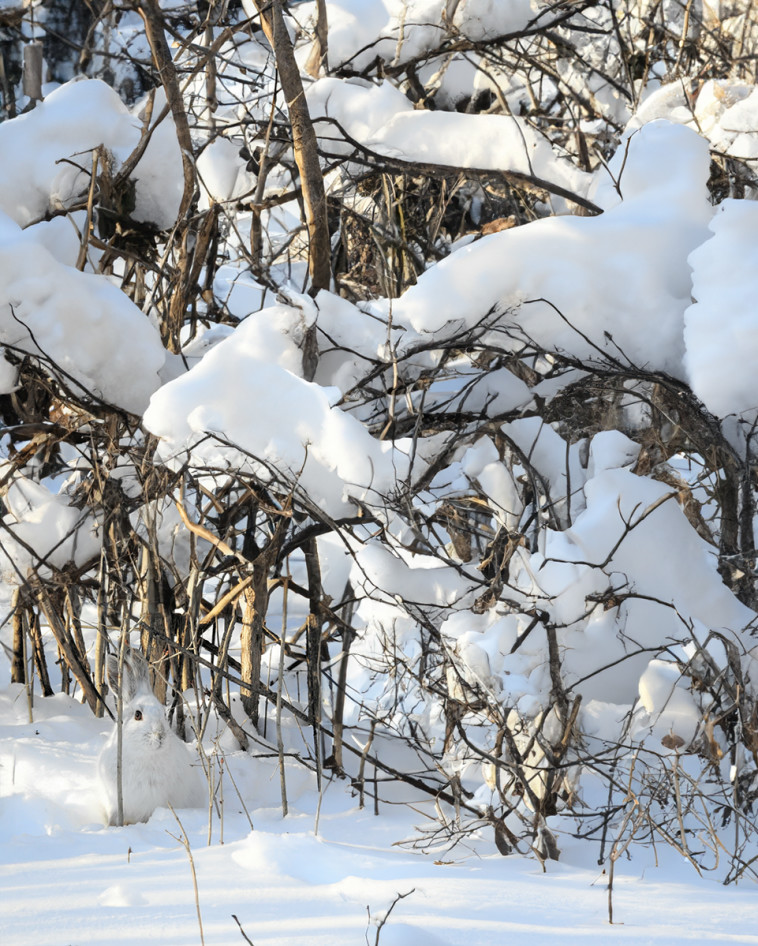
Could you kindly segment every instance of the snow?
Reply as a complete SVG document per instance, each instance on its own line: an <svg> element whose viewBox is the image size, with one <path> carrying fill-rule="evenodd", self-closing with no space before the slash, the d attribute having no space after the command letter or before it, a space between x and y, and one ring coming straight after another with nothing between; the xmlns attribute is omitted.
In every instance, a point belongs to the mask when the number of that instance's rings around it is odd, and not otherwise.
<svg viewBox="0 0 758 946"><path fill-rule="evenodd" d="M368 151L407 162L418 162L442 166L511 172L536 176L580 195L585 195L591 178L556 156L548 142L536 133L528 124L514 116L496 115L473 115L434 111L416 110L406 96L389 84L374 85L366 81L322 78L307 89L308 106L321 144L328 154L347 154L353 149L352 141L356 141Z"/></svg>
<svg viewBox="0 0 758 946"><path fill-rule="evenodd" d="M270 300L271 291L256 281L248 271L228 264L219 267L214 280L214 293L227 308L231 315L238 319L242 319L255 312L265 307ZM229 326L215 326L209 331L230 330Z"/></svg>
<svg viewBox="0 0 758 946"><path fill-rule="evenodd" d="M545 77L540 101L502 64L476 82L501 94L512 114L476 114L415 106L403 90L417 58L441 105L453 108L483 60L436 53L442 43L470 45L524 28L538 15L530 0L328 0L329 64L340 73L304 79L322 149L347 161L327 174L330 201L370 215L380 202L355 186L354 146L408 164L537 177L594 201L602 214L567 214L568 202L519 198L519 225L485 236L467 224L431 243L416 281L397 298L306 293L306 243L296 198L264 213L262 265L249 252L253 209L238 206L260 186L265 198L292 191L297 177L286 161L261 182L245 165L276 107L270 63L262 39L236 32L217 57L219 108L192 115L199 198L191 227L219 211L216 256L192 261L198 292L170 353L156 328L173 264L169 248L185 181L172 116L159 122L135 171L133 220L158 230L141 286L129 281L130 250L103 275L103 246L81 251L94 149L104 146L117 173L166 105L160 90L131 109L100 79L69 81L0 130L0 390L3 400L0 572L0 879L4 944L187 942L227 944L248 936L257 943L489 946L492 942L757 943L754 873L723 889L738 807L756 790L750 714L758 684L757 613L724 582L727 568L750 584L749 505L739 521L746 561L727 553L723 468L740 462L749 486L757 407L756 189L747 174L736 197L713 187L711 158L758 160L758 88L732 79L662 82L654 71L633 116L599 74ZM253 552L236 576L216 552L240 564L244 529L253 544L278 517L298 542L272 570L265 632L292 636L268 643L262 657L265 684L303 708L308 685L297 648L310 610L302 543L316 536L326 615L350 622L342 638L324 621L322 713L328 730L337 668L346 672L344 773L325 767L318 782L309 727L288 711L280 747L273 708L265 706L248 752L209 707L200 745L171 741L180 770L203 756L218 790L207 811L177 775L176 812L160 807L161 792L128 814L147 823L110 827L97 784L98 757L113 767L114 723L91 714L76 686L46 698L10 680L12 592L46 580L63 612L67 580L86 583L81 658L93 661L95 639L131 616L118 596L96 613L100 555L117 538L105 486L119 490L118 510L136 537L119 567L141 546L160 557L179 621L194 603L206 612L248 570ZM565 88L578 88L599 103L595 121L567 120L566 135L546 130ZM569 159L566 142L579 130L615 154L589 174ZM576 411L598 407L580 386L617 380L602 417L573 419L557 410L579 390ZM298 3L287 14L301 64L309 57L315 3ZM45 393L29 425L9 423L32 368ZM741 453L714 461L698 440L696 397L705 405L702 424ZM56 691L64 687L61 656L43 621L39 630ZM227 507L253 496L259 519L225 521ZM379 246L399 244L388 217L368 228ZM205 674L183 696L188 713L209 697ZM519 832L516 853L499 854L495 827ZM390 777L382 767L424 775L429 791ZM185 80L187 100L205 97L203 70ZM650 818L616 866L611 897L608 861L638 830ZM469 219L478 222L483 197L470 175ZM240 634L222 618L233 660L240 660ZM699 875L678 851L680 841L706 865ZM227 698L243 723L238 684L229 683ZM562 856L540 863L551 832ZM199 245L191 228L180 234L187 255ZM139 22L125 14L125 29L140 46ZM177 41L179 60L198 53ZM575 714L566 730L560 700ZM319 363L307 361L315 337Z"/></svg>
<svg viewBox="0 0 758 946"><path fill-rule="evenodd" d="M220 137L211 142L204 150L196 162L198 176L202 189L200 204L201 209L206 209L213 203L222 203L236 200L254 190L254 177L245 170L245 163L239 155L240 148L228 139Z"/></svg>
<svg viewBox="0 0 758 946"><path fill-rule="evenodd" d="M638 719L637 724L641 728L647 724L655 730L659 741L668 736L675 736L682 740L681 745L686 746L690 744L696 733L700 720L700 711L686 687L680 684L682 676L676 665L660 660L652 660L640 678L639 683L639 693L641 702L647 715L647 720Z"/></svg>
<svg viewBox="0 0 758 946"><path fill-rule="evenodd" d="M71 562L83 565L99 553L101 544L95 521L90 514L70 505L66 494L54 494L45 485L15 474L3 498L7 511L3 518L6 535L0 550L0 569L5 579L13 583L32 573L32 567L38 558L51 565L60 568ZM11 475L12 469L5 468L4 475Z"/></svg>
<svg viewBox="0 0 758 946"><path fill-rule="evenodd" d="M713 236L693 251L689 260L693 270L693 303L685 314L686 365L693 390L713 413L720 417L738 413L750 424L758 417L758 397L753 366L758 355L758 327L755 323L753 303L758 289L758 252L755 247L755 237L758 232L758 205L752 202L727 199L721 203L710 225Z"/></svg>
<svg viewBox="0 0 758 946"><path fill-rule="evenodd" d="M75 196L86 189L87 179L77 165L87 166L88 156L79 154L103 144L110 149L131 149L138 139L138 126L116 93L103 82L81 80L68 83L53 92L33 110L11 121L0 124L0 174L4 183L0 200L0 209L22 226L42 217L51 204L65 205ZM58 161L72 158L72 163Z"/></svg>
<svg viewBox="0 0 758 946"><path fill-rule="evenodd" d="M44 245L33 238L39 234L38 227L23 231L4 214L0 214L0 342L17 350L48 359L74 379L76 393L91 392L107 401L139 415L146 406L150 396L160 385L158 373L166 358L158 332L127 297L104 276L82 272L57 260ZM15 379L5 390L13 390Z"/></svg>
<svg viewBox="0 0 758 946"><path fill-rule="evenodd" d="M478 483L489 499L497 521L508 529L516 529L523 509L513 476L509 469L500 462L497 450L490 438L482 438L476 444L468 449L461 462L461 467L466 476Z"/></svg>
<svg viewBox="0 0 758 946"><path fill-rule="evenodd" d="M655 119L665 119L691 126L707 138L715 150L750 162L758 158L758 135L756 131L756 117L758 113L758 99L754 87L743 82L724 79L709 79L700 86L695 96L691 95L682 81L666 84L648 94L640 107L628 123L627 129L631 131Z"/></svg>
<svg viewBox="0 0 758 946"><path fill-rule="evenodd" d="M536 862L484 852L480 841L436 858L393 844L411 837L420 814L383 806L378 817L357 803L337 780L324 789L316 831L318 797L313 781L289 771L293 813L283 819L277 805L276 760L232 754L227 763L239 787L255 786L252 832L228 778L225 787L224 843L220 844L220 824L214 816L210 846L206 812L179 810L180 826L168 810L160 810L148 824L113 829L97 824L90 812L95 760L106 724L93 718L86 707L62 695L35 702L34 723L29 723L24 688L15 687L0 694L0 793L0 894L3 904L3 941L14 946L53 946L62 942L136 944L158 936L170 946L199 940L191 870L185 849L177 839L185 835L192 849L205 942L210 946L242 941L234 915L253 942L278 946L304 941L332 946L374 940L378 926L399 894L410 894L398 902L381 930L380 943L485 946L514 937L536 946L558 937L569 943L606 942L610 936L632 946L653 943L665 946L687 942L754 943L758 909L752 887L726 888L659 853L665 870L649 862L617 863L613 897L615 927L607 926L607 877L567 842L562 863L547 862L545 874Z"/></svg>
<svg viewBox="0 0 758 946"><path fill-rule="evenodd" d="M87 192L89 176L80 169L91 166L91 149L103 144L123 160L139 142L140 126L112 89L99 80L81 80L62 85L34 110L0 126L0 274L3 288L0 294L0 341L23 352L50 359L73 378L78 391L90 391L108 402L140 415L160 383L158 375L166 356L157 331L120 290L105 277L76 270L75 229L64 219L27 226ZM140 165L137 205L143 209L145 219L162 220L170 214L176 188L162 183L180 160L174 132L164 123L153 139ZM15 376L5 369L4 393L15 387Z"/></svg>
<svg viewBox="0 0 758 946"><path fill-rule="evenodd" d="M181 153L171 112L167 110L166 93L161 88L155 92L152 102L152 120L147 123L147 111L137 106L135 116L139 121L140 136L145 131L150 131L150 140L134 171L135 184L135 205L132 215L135 220L150 222L161 228L171 227L176 220L183 193L183 179ZM130 142L129 150L113 148L116 162L123 162L137 145L139 138ZM158 120L165 110L166 116Z"/></svg>
<svg viewBox="0 0 758 946"><path fill-rule="evenodd" d="M507 349L530 341L576 358L633 365L683 376L684 312L690 303L691 279L687 255L709 237L707 228L712 212L706 193L709 159L706 142L689 129L661 121L644 127L598 176L595 198L608 209L599 217L552 217L484 237L454 253L423 274L393 305L393 321L423 335L475 325L493 312L490 323L502 331L492 339ZM612 180L620 180L621 200Z"/></svg>
<svg viewBox="0 0 758 946"><path fill-rule="evenodd" d="M117 93L102 81L80 79L69 82L54 90L33 110L0 125L0 177L3 181L0 196L0 209L23 227L42 218L48 210L64 207L87 191L92 150L102 145L113 153L118 167L138 145L141 134L141 123L122 102ZM181 158L172 121L168 116L156 129L139 164L136 219L154 221L164 227L174 220L181 196ZM166 96L156 94L155 115L161 110Z"/></svg>
<svg viewBox="0 0 758 946"><path fill-rule="evenodd" d="M325 3L328 28L329 63L333 68L341 64L359 73L378 57L388 63L403 64L440 46L447 35L462 36L479 41L517 31L525 26L534 15L530 0L402 0L380 0L374 3L366 3L361 0L329 0ZM304 21L315 15L315 4L304 4L297 16ZM242 0L249 16L255 13L252 0ZM304 62L310 49L306 47L301 54Z"/></svg>
<svg viewBox="0 0 758 946"><path fill-rule="evenodd" d="M242 323L232 335L215 345L191 371L157 390L143 418L144 425L161 439L161 456L180 465L187 449L196 463L225 470L234 459L253 468L265 481L271 478L270 468L279 469L334 517L351 510L350 497L365 498L391 489L408 460L395 447L375 441L359 422L332 404L340 394L300 378L302 357L296 343L306 329L308 315L292 306L267 308Z"/></svg>

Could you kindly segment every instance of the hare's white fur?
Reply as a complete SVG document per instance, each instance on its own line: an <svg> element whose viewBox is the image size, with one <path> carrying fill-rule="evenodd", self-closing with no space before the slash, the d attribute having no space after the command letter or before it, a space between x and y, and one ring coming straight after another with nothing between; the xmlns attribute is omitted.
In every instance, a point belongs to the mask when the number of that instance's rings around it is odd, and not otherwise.
<svg viewBox="0 0 758 946"><path fill-rule="evenodd" d="M134 650L127 650L123 666L122 787L124 824L147 821L156 808L171 805L174 809L203 806L205 793L200 771L192 763L191 751L170 728L164 709L153 693L149 683L148 668L144 658ZM109 825L117 822L117 728L115 727L99 755L98 772L101 797ZM118 692L118 660L111 656L108 663L108 676L112 691Z"/></svg>

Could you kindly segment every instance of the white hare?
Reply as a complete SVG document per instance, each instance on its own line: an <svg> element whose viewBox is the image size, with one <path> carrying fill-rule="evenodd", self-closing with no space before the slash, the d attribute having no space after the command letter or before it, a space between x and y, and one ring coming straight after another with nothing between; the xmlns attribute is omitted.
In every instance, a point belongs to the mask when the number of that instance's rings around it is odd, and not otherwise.
<svg viewBox="0 0 758 946"><path fill-rule="evenodd" d="M122 676L123 708L122 743L122 783L123 817L125 824L147 821L156 808L170 805L175 808L200 807L204 802L204 786L198 767L192 765L191 751L170 728L165 711L150 687L147 663L138 652L130 649L125 654ZM118 816L117 791L117 730L115 727L100 754L98 765L100 792L109 824L116 824ZM118 696L118 659L112 656L108 661L108 678L112 691Z"/></svg>

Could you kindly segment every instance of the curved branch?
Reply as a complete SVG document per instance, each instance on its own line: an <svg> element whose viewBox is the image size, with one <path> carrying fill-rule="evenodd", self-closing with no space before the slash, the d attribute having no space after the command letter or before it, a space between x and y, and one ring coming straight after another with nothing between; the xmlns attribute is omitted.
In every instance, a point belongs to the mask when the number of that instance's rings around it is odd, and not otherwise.
<svg viewBox="0 0 758 946"><path fill-rule="evenodd" d="M598 215L603 212L602 208L586 198L560 185L536 176L517 171L435 164L389 156L373 150L359 142L348 133L335 118L324 116L314 120L313 124L324 122L335 126L343 139L364 156L364 163L370 166L376 166L378 170L391 169L416 175L425 175L433 177L443 177L456 174L499 177L511 184L518 184L540 189L569 201L586 210L591 214ZM346 156L336 152L332 153L325 148L322 140L319 150L322 156L332 159ZM349 161L357 161L355 155L349 155Z"/></svg>

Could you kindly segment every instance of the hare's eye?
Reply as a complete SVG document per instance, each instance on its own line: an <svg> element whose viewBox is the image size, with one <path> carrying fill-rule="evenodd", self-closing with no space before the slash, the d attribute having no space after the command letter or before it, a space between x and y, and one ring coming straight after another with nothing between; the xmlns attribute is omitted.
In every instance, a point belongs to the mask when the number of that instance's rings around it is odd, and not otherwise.
<svg viewBox="0 0 758 946"><path fill-rule="evenodd" d="M134 719L138 721L142 720L143 716L143 714L141 710L136 710L134 714Z"/></svg>

